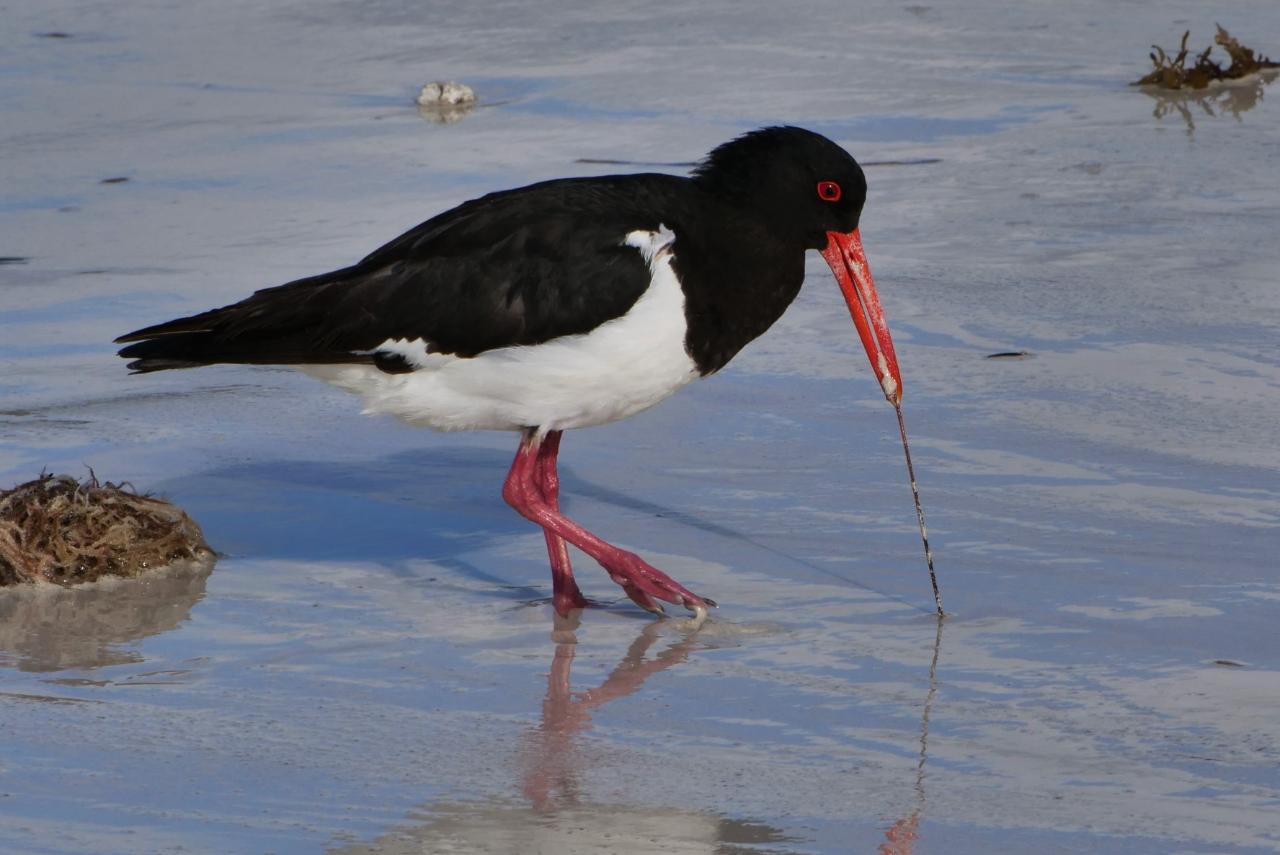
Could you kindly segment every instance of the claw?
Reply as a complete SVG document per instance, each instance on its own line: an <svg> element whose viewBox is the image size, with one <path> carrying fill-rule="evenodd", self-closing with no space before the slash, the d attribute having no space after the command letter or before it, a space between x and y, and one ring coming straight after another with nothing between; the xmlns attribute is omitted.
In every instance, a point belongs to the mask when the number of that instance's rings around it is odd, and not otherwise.
<svg viewBox="0 0 1280 855"><path fill-rule="evenodd" d="M659 616L665 616L666 612L663 606L647 593L629 582L621 585L625 594L637 605L649 612Z"/></svg>
<svg viewBox="0 0 1280 855"><path fill-rule="evenodd" d="M690 594L678 595L679 604L691 611L700 609L704 610L708 608L715 608L719 605L712 599Z"/></svg>

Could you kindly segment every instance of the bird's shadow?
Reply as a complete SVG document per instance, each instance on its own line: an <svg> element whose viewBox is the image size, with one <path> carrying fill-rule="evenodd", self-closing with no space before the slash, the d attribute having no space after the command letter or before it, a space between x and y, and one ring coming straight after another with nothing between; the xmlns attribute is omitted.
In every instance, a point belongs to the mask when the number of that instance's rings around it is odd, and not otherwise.
<svg viewBox="0 0 1280 855"><path fill-rule="evenodd" d="M411 583L427 581L413 562L427 560L460 576L484 583L491 595L526 601L547 595L547 590L516 584L498 568L480 567L466 557L497 539L531 533L530 524L515 515L501 499L500 488L510 461L504 451L464 446L411 451L363 460L262 460L210 469L155 484L152 490L177 501L200 522L210 543L225 557L277 560L375 562Z"/></svg>
<svg viewBox="0 0 1280 855"><path fill-rule="evenodd" d="M178 502L200 522L210 543L225 556L274 559L377 562L410 582L425 582L414 562L427 560L462 577L484 584L491 595L526 601L547 597L550 587L517 584L497 566L478 566L467 557L498 539L530 534L533 529L501 500L501 486L511 462L511 452L475 445L424 448L394 453L379 458L344 461L302 460L265 460L210 469L155 484L154 491ZM810 575L849 584L897 600L893 596L739 531L685 510L639 498L578 476L572 466L560 465L562 489L570 512L575 499L585 499L646 517L654 517L764 553ZM717 561L714 547L697 557Z"/></svg>

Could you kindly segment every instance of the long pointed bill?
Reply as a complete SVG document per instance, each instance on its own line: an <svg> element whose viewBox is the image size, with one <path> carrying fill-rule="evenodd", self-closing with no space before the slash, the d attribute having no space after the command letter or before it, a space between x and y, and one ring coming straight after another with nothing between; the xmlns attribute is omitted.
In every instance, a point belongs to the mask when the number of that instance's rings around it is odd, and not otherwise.
<svg viewBox="0 0 1280 855"><path fill-rule="evenodd" d="M862 246L859 229L849 233L827 232L828 244L821 252L836 278L847 303L855 325L887 400L895 406L900 404L903 392L901 376L889 331Z"/></svg>

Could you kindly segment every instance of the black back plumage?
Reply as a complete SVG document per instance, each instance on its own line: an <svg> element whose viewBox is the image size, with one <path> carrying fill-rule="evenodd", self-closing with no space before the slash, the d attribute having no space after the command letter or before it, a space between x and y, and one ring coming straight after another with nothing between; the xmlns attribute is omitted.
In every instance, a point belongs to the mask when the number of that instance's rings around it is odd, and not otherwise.
<svg viewBox="0 0 1280 855"><path fill-rule="evenodd" d="M420 224L350 267L262 290L238 303L129 333L116 341L132 343L120 355L138 360L129 367L144 371L222 362L281 364L374 362L374 348L389 339L423 339L432 351L469 357L495 347L536 344L563 335L582 333L627 311L649 284L649 272L638 252L621 244L621 236L634 229L656 229L659 223L648 211L665 196L670 176L623 176L601 179L565 179L487 195Z"/></svg>
<svg viewBox="0 0 1280 855"><path fill-rule="evenodd" d="M650 284L650 271L639 251L622 243L628 232L666 227L675 232L675 267L686 297L687 349L704 375L719 369L748 342L766 330L794 299L803 280L804 249L820 247L825 228L853 229L867 192L860 168L845 152L823 137L795 128L766 128L717 147L690 178L656 174L560 179L484 196L427 220L346 268L256 292L238 303L132 332L117 339L135 372L222 363L281 364L371 363L391 373L411 368L402 358L376 350L389 339L423 339L430 351L468 357L499 347L537 344L562 336L583 333L626 313ZM838 207L815 200L814 180L839 179L852 189Z"/></svg>

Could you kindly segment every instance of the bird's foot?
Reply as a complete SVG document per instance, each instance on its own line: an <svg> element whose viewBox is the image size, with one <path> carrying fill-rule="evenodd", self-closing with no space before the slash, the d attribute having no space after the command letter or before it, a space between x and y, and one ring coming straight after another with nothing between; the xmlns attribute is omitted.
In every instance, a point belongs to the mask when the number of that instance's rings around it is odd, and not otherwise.
<svg viewBox="0 0 1280 855"><path fill-rule="evenodd" d="M612 580L621 587L626 595L640 607L657 615L666 615L660 600L690 609L698 623L705 618L706 610L717 606L714 600L698 596L633 553L618 549L618 555L604 565Z"/></svg>
<svg viewBox="0 0 1280 855"><path fill-rule="evenodd" d="M568 616L573 609L584 609L591 605L596 605L585 598L575 584L571 589L554 591L552 603L556 613L562 617Z"/></svg>

